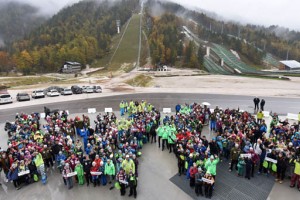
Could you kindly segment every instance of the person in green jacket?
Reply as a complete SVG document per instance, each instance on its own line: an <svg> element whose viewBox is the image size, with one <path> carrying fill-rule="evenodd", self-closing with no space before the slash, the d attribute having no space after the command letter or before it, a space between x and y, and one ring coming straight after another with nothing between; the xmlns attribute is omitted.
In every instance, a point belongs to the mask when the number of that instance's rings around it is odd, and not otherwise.
<svg viewBox="0 0 300 200"><path fill-rule="evenodd" d="M115 167L113 162L109 159L108 159L105 165L105 169L104 173L107 177L108 183L111 184L110 190L113 189L114 186L113 182L115 174Z"/></svg>
<svg viewBox="0 0 300 200"><path fill-rule="evenodd" d="M166 144L167 148L168 148L168 142L167 144L168 138L168 137L170 130L169 126L165 125L164 127L163 125L162 140L162 152L164 149Z"/></svg>
<svg viewBox="0 0 300 200"><path fill-rule="evenodd" d="M161 143L161 139L163 134L164 128L163 130L163 126L159 126L156 130L158 138L158 144L160 149Z"/></svg>
<svg viewBox="0 0 300 200"><path fill-rule="evenodd" d="M219 162L219 159L217 155L213 156L214 155L211 155L209 160L208 158L206 162L205 161L205 166L206 170L210 172L214 179L215 179L216 173L217 175L216 171L216 167Z"/></svg>
<svg viewBox="0 0 300 200"><path fill-rule="evenodd" d="M170 131L169 134L168 138L169 152L170 154L172 152L172 148L174 153L175 153L175 149L173 148L175 148L176 136L174 131Z"/></svg>
<svg viewBox="0 0 300 200"><path fill-rule="evenodd" d="M82 164L78 161L76 161L76 165L74 171L77 172L77 176L79 185L83 185L84 183L84 172Z"/></svg>
<svg viewBox="0 0 300 200"><path fill-rule="evenodd" d="M245 165L246 164L243 157L239 157L237 166L238 168L238 176L243 176L244 175L244 171Z"/></svg>

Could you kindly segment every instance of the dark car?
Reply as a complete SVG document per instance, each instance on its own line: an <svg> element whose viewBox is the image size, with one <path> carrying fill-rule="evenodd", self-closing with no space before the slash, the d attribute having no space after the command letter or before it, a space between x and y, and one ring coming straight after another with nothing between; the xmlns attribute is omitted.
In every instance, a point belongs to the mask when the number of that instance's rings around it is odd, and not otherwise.
<svg viewBox="0 0 300 200"><path fill-rule="evenodd" d="M82 88L78 87L80 86L75 85L71 87L71 89L74 95L75 94L82 94Z"/></svg>
<svg viewBox="0 0 300 200"><path fill-rule="evenodd" d="M16 97L17 101L29 101L30 99L30 97L28 93L18 93Z"/></svg>

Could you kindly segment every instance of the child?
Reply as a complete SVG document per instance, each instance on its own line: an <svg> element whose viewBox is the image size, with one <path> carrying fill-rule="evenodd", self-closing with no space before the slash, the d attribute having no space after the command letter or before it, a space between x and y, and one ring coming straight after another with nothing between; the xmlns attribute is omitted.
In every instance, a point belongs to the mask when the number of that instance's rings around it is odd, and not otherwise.
<svg viewBox="0 0 300 200"><path fill-rule="evenodd" d="M83 185L84 183L84 173L82 164L78 161L76 161L75 171L77 172L77 176L79 184L79 185Z"/></svg>
<svg viewBox="0 0 300 200"><path fill-rule="evenodd" d="M245 162L243 157L239 157L238 163L237 168L238 166L238 176L243 176L244 172L244 167L246 163Z"/></svg>

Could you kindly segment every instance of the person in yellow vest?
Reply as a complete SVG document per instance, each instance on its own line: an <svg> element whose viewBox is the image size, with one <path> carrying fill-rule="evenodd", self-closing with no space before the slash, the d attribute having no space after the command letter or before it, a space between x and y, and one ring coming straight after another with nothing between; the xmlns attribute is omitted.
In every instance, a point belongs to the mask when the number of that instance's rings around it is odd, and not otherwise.
<svg viewBox="0 0 300 200"><path fill-rule="evenodd" d="M261 109L257 114L257 123L260 124L261 124L262 120L264 116L263 112L262 111Z"/></svg>
<svg viewBox="0 0 300 200"><path fill-rule="evenodd" d="M141 104L143 112L144 111L147 111L145 110L147 103L146 105L146 101L142 100Z"/></svg>
<svg viewBox="0 0 300 200"><path fill-rule="evenodd" d="M133 171L131 172L135 173L135 164L133 160L129 158L129 155L126 155L125 159L126 158L122 163L121 166L124 170L126 175L128 176L130 171Z"/></svg>
<svg viewBox="0 0 300 200"><path fill-rule="evenodd" d="M120 106L120 113L122 117L124 114L125 109L125 105L124 101L121 101Z"/></svg>
<svg viewBox="0 0 300 200"><path fill-rule="evenodd" d="M129 102L125 101L124 108L124 112L127 113L128 111L128 103Z"/></svg>
<svg viewBox="0 0 300 200"><path fill-rule="evenodd" d="M152 111L153 107L149 102L147 106L147 111L150 112Z"/></svg>

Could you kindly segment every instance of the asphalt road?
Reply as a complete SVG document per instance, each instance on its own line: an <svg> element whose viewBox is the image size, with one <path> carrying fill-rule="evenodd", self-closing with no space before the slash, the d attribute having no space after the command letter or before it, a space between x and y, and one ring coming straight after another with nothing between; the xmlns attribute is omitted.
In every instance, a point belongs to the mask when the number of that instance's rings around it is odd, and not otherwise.
<svg viewBox="0 0 300 200"><path fill-rule="evenodd" d="M98 112L103 112L106 107L113 108L114 112L118 110L118 106L121 100L145 100L153 104L158 109L162 112L162 109L167 107L172 109L173 112L177 103L183 104L186 103L199 102L197 103L206 102L211 103L213 109L217 105L224 109L228 107L231 108L238 108L252 112L254 107L253 102L254 97L250 96L229 95L209 94L201 94L187 93L183 94L179 93L139 93L137 94L131 94L85 99L66 102L55 102L48 104L33 106L20 107L11 109L3 109L2 111L0 105L0 123L13 119L16 113L22 113L43 112L43 106L46 106L52 109L69 110L70 113L86 113L88 108L96 108ZM264 97L260 97L266 100L265 110L276 112L281 115L285 115L288 113L298 113L300 110L300 103L299 98Z"/></svg>

